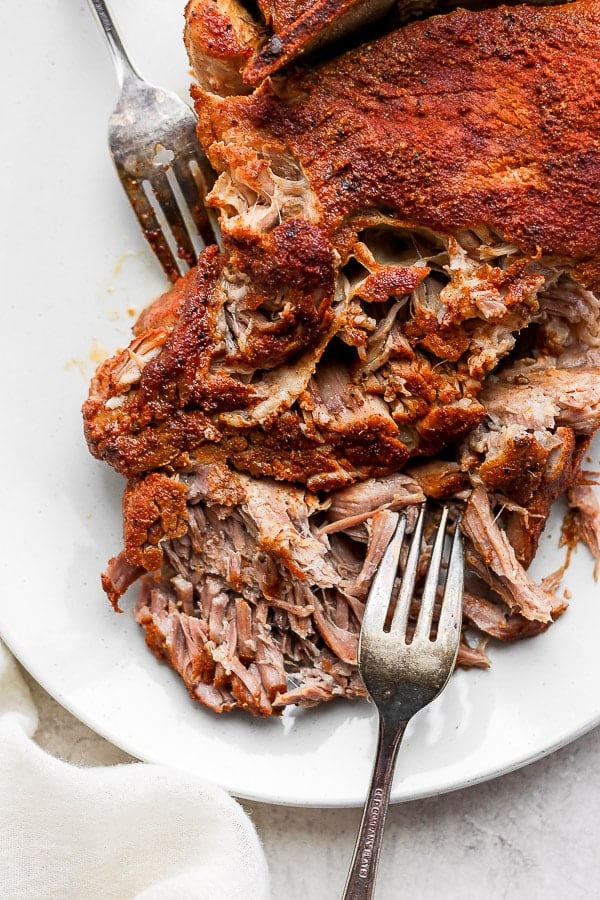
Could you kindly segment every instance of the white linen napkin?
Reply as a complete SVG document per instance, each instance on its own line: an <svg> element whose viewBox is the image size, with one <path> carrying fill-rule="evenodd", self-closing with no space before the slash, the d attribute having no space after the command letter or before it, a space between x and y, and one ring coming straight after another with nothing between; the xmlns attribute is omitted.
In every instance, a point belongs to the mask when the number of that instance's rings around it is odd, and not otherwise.
<svg viewBox="0 0 600 900"><path fill-rule="evenodd" d="M37 713L29 692L11 655L0 641L0 897L4 900L94 900L179 900L265 900L269 897L268 874L265 857L254 827L240 805L219 788L176 769L141 763L82 769L51 757L31 739L37 726Z"/></svg>

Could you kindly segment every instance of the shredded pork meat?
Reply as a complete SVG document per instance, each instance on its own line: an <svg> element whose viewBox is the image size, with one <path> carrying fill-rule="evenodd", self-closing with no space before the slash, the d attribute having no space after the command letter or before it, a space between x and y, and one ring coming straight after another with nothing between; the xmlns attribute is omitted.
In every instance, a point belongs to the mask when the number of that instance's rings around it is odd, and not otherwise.
<svg viewBox="0 0 600 900"><path fill-rule="evenodd" d="M89 450L128 478L123 505L125 549L109 563L102 582L114 607L132 582L142 579L136 614L152 650L179 672L192 697L218 712L240 707L257 716L279 714L287 706L365 695L356 667L357 639L368 590L393 530L396 510L407 511L409 531L422 500L448 501L466 536L468 571L459 665L488 667L487 639L516 640L544 631L566 608L553 578L537 585L527 573L553 502L568 491L567 541L584 540L600 565L600 506L580 467L600 417L600 6L597 0L577 0L568 6L460 11L403 27L321 65L249 86L312 43L318 21L329 30L325 3L257 3L271 36L234 0L191 0L186 13L186 46L199 80L193 89L199 116L199 137L218 176L209 200L219 211L224 247L208 247L188 275L141 314L131 344L99 367L83 410ZM268 58L269 41L292 34L301 20L314 23L286 55ZM345 3L342 11L361 13L362 3ZM566 52L578 65L563 66Z"/></svg>
<svg viewBox="0 0 600 900"><path fill-rule="evenodd" d="M569 511L565 519L563 529L563 543L567 543L571 549L580 541L588 547L595 561L594 570L594 576L597 581L600 576L600 499L590 483L580 483L574 485L568 492Z"/></svg>

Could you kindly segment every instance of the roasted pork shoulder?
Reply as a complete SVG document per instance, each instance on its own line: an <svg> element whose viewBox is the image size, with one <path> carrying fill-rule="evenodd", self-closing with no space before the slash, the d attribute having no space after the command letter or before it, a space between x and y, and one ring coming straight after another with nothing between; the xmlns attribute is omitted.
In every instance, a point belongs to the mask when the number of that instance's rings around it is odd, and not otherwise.
<svg viewBox="0 0 600 900"><path fill-rule="evenodd" d="M143 577L137 614L153 650L177 669L193 697L219 711L239 706L259 716L280 712L284 706L364 693L356 671L356 644L365 597L390 533L393 509L412 509L425 498L450 500L462 515L469 567L464 609L466 626L485 636L480 643L464 638L458 662L486 666L486 637L511 640L543 631L565 608L553 579L535 585L527 572L553 501L569 491L571 526L599 557L600 516L581 464L600 419L600 1L579 0L564 6L462 10L409 25L325 63L261 82L251 94L242 72L264 44L255 24L224 0L188 5L186 43L199 80L194 88L200 139L218 176L209 200L219 211L224 248L208 247L195 269L139 316L132 343L99 367L83 410L89 449L128 478L123 504L125 548L109 565L102 582L115 608L128 585ZM213 68L206 61L209 28L223 39L221 58L211 43ZM235 29L223 26L225 15L237 16Z"/></svg>

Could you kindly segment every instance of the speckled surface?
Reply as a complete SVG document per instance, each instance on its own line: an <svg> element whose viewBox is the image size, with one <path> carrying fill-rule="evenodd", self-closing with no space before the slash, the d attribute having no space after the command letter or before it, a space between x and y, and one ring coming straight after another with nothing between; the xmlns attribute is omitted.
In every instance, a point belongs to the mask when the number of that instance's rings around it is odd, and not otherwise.
<svg viewBox="0 0 600 900"><path fill-rule="evenodd" d="M390 810L375 900L394 900L404 896L419 900L498 900L506 898L557 900L600 897L600 728L537 763L487 783L431 799L393 806ZM324 810L289 808L243 802L261 836L270 865L273 900L329 900L341 894L359 820L360 810ZM130 758L73 718L26 675L41 717L36 739L48 751L77 765L106 765L128 762Z"/></svg>

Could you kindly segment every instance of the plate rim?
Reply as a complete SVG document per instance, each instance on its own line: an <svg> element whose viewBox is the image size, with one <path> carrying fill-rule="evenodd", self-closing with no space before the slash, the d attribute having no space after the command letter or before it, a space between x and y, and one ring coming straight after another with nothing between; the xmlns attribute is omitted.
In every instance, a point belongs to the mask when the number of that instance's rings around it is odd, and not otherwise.
<svg viewBox="0 0 600 900"><path fill-rule="evenodd" d="M555 740L543 748L515 755L506 765L489 767L470 777L465 776L442 788L429 789L425 787L407 793L393 786L390 796L390 803L396 804L440 796L490 781L530 765L550 755L582 737L600 725L600 711L575 728L565 729L557 735ZM146 752L140 754L134 743L111 732L111 729L73 701L47 679L28 658L21 648L18 640L13 641L8 629L0 622L0 638L19 663L37 683L63 708L96 734L139 762L156 765L168 765L158 756L154 758ZM269 805L314 809L359 808L363 806L363 801L353 798L317 802L296 797L292 799L275 794L268 796L263 793L235 789L233 785L218 784L230 795L240 800ZM178 767L187 772L185 767Z"/></svg>

